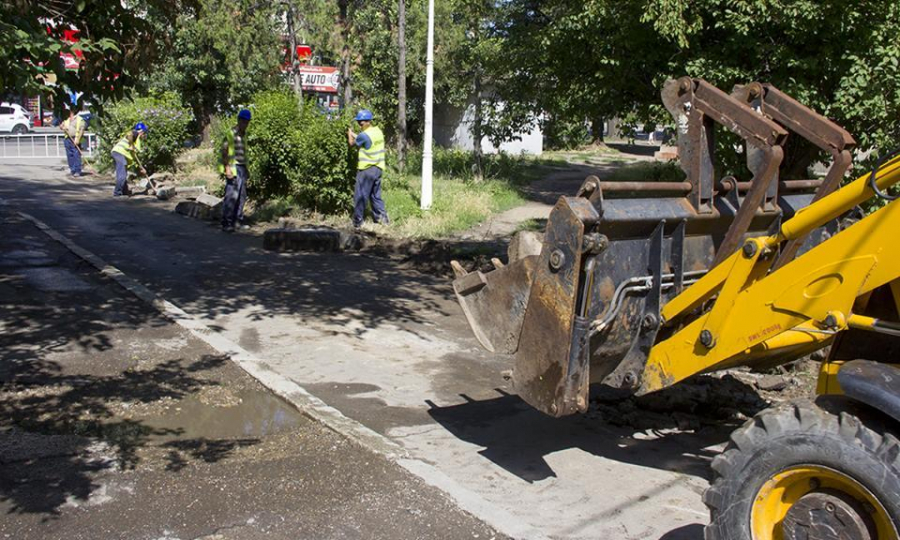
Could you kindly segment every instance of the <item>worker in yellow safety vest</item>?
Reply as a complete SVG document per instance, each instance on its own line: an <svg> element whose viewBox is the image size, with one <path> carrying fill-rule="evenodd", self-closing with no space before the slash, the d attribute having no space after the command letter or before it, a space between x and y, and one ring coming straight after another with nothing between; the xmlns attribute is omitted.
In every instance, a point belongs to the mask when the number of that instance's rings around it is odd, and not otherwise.
<svg viewBox="0 0 900 540"><path fill-rule="evenodd" d="M379 128L372 125L373 115L371 111L363 109L359 111L355 118L359 125L361 131L358 135L348 128L348 144L352 147L358 147L358 160L354 198L353 226L357 228L361 227L364 220L367 202L371 200L373 218L376 223L388 224L389 220L382 196L381 182L385 164L385 141L383 133Z"/></svg>
<svg viewBox="0 0 900 540"><path fill-rule="evenodd" d="M221 147L218 170L220 175L224 176L226 184L221 225L224 232L234 232L237 226L244 230L250 227L244 223L243 209L247 198L247 183L249 176L246 157L247 155L245 143L246 130L251 119L251 111L243 108L238 114L236 126L226 131L225 139Z"/></svg>
<svg viewBox="0 0 900 540"><path fill-rule="evenodd" d="M148 173L141 163L138 156L142 149L143 140L149 130L143 122L139 122L130 130L123 134L113 148L111 154L115 164L116 172L116 183L113 195L117 197L130 194L127 185L127 171L129 167L140 172L143 177Z"/></svg>
<svg viewBox="0 0 900 540"><path fill-rule="evenodd" d="M82 176L82 169L83 165L80 147L82 138L86 127L86 120L78 114L78 107L73 104L69 109L69 117L64 121L59 126L66 136L64 143L68 165L70 173L73 177L78 177Z"/></svg>

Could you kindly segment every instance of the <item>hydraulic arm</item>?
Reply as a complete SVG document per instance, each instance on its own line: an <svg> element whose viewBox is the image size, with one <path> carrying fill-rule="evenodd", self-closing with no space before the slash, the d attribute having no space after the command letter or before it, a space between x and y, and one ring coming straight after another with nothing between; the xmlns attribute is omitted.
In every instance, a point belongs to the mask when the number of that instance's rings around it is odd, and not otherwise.
<svg viewBox="0 0 900 540"><path fill-rule="evenodd" d="M699 79L684 78L667 83L662 99L676 120L684 182L609 183L589 176L574 197L561 197L550 214L540 252L522 254L492 271L467 273L456 263L455 292L477 338L489 350L514 355L512 378L517 393L534 407L556 417L586 410L590 384L599 383L636 394L656 391L698 373L740 365L762 365L788 361L831 343L836 334L850 327L866 327L868 320L853 312L855 299L897 279L899 266L888 239L898 225L900 208L892 204L839 233L837 219L874 195L868 175L835 192L848 167L853 140L846 131L770 86L753 83L727 94ZM832 165L824 180L781 180L779 170L788 135L801 137L833 156ZM715 126L726 128L744 139L751 181L715 177ZM880 190L900 180L900 164L895 160L884 165L875 177Z"/></svg>

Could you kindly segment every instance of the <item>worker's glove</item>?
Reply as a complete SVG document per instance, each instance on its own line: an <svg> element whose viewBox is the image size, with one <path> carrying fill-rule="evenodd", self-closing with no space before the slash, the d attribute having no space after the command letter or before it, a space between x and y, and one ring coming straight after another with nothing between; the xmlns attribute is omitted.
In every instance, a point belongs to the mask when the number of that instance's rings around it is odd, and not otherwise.
<svg viewBox="0 0 900 540"><path fill-rule="evenodd" d="M142 176L147 176L147 173L146 169L142 168L141 167L140 172Z"/></svg>

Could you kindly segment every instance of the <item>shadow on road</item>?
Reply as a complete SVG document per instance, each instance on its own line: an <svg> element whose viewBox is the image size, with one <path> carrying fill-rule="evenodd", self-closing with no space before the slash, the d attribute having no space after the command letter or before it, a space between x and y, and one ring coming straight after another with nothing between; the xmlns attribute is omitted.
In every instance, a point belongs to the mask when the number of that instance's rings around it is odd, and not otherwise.
<svg viewBox="0 0 900 540"><path fill-rule="evenodd" d="M451 297L452 291L445 277L396 271L396 262L375 256L351 254L339 257L330 254L304 253L275 253L262 250L259 236L246 234L224 235L218 229L218 224L194 222L187 226L180 216L173 215L170 206L148 197L126 199L98 198L98 193L110 187L97 179L76 183L45 183L33 168L15 178L8 172L0 178L0 197L14 199L23 206L30 207L38 218L54 223L52 210L41 210L44 200L53 200L68 219L60 231L132 276L152 276L153 289L182 307L211 318L239 313L257 322L280 314L312 318L332 324L335 335L358 337L367 330L385 324L420 323L422 310L446 314L439 300ZM123 259L122 247L126 245L142 246ZM130 209L126 215L121 212L122 205Z"/></svg>
<svg viewBox="0 0 900 540"><path fill-rule="evenodd" d="M647 396L610 402L593 400L588 414L552 418L532 408L518 397L497 389L499 397L477 401L462 394L467 403L442 408L429 401L429 415L459 439L485 448L479 453L511 473L531 483L557 476L545 457L556 452L576 448L590 454L625 463L686 474L708 479L710 462L719 452L710 448L726 441L729 434L746 418L768 406L751 387L731 377L702 376L684 383L685 387L675 387Z"/></svg>
<svg viewBox="0 0 900 540"><path fill-rule="evenodd" d="M147 342L173 338L171 325L152 310L127 295L21 218L0 207L0 312L0 500L10 513L35 513L53 516L69 501L88 500L97 487L95 476L104 471L136 468L141 462L140 449L168 442L170 469L175 470L188 460L219 461L237 447L256 443L255 438L227 438L219 440L191 436L179 422L147 422L146 417L166 417L166 404L174 404L206 388L221 385L213 374L229 363L227 357L202 353L200 349L179 350L177 338L171 351L163 354L144 348Z"/></svg>

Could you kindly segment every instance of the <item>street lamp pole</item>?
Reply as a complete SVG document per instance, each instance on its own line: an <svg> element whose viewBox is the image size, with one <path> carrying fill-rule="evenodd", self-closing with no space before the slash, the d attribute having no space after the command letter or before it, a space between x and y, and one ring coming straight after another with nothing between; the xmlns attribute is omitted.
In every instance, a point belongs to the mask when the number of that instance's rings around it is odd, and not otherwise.
<svg viewBox="0 0 900 540"><path fill-rule="evenodd" d="M426 72L425 107L425 119L423 149L421 209L426 210L430 209L432 202L433 160L433 73L434 59L433 55L434 45L434 0L429 0L428 9Z"/></svg>

